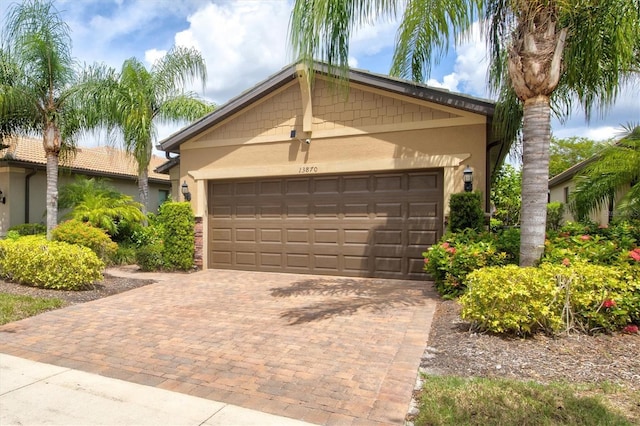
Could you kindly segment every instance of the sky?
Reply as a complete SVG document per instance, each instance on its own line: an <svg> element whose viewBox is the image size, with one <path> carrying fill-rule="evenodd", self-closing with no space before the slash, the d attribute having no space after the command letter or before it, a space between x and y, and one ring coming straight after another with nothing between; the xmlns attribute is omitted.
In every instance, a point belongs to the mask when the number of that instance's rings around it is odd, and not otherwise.
<svg viewBox="0 0 640 426"><path fill-rule="evenodd" d="M288 28L293 0L55 0L55 5L70 28L73 41L73 54L80 63L92 64L98 62L120 69L124 60L133 57L143 60L148 67L174 45L200 49L206 61L208 77L204 93L199 86L200 95L220 105L294 62L288 40ZM432 70L427 84L482 98L490 98L486 86L486 47L476 27L468 41L451 49L437 67ZM606 111L596 111L588 124L580 111L574 112L569 120L563 123L554 120L552 124L553 135L562 138L576 136L602 140L617 136L624 124L640 122L640 80L625 88L615 105ZM382 74L388 74L392 58L397 22L381 21L359 29L354 36L350 48L350 66ZM158 135L159 141L182 126L159 126ZM3 23L8 8L14 0L0 0L0 18ZM92 144L92 140L80 143Z"/></svg>

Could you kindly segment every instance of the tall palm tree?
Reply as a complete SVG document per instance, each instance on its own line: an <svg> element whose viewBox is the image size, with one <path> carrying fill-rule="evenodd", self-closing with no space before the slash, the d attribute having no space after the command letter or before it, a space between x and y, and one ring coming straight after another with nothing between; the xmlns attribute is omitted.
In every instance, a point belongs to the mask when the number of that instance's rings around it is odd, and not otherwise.
<svg viewBox="0 0 640 426"><path fill-rule="evenodd" d="M157 136L156 125L163 123L178 123L197 119L212 111L214 106L200 99L195 93L185 90L186 86L198 78L204 87L207 75L205 62L199 51L176 46L147 70L142 62L135 58L126 59L119 74L105 67L96 66L85 71L82 81L84 100L83 104L89 104L93 98L93 107L98 109L91 114L100 115L103 123L113 136L113 131L121 135L125 150L136 159L138 166L138 178L139 194L145 215L148 210L148 175L153 146Z"/></svg>
<svg viewBox="0 0 640 426"><path fill-rule="evenodd" d="M58 197L57 188L59 155L66 146L72 146L79 131L88 125L69 100L73 94L75 78L74 61L71 55L71 41L69 27L61 19L51 1L27 0L11 6L8 12L3 34L0 58L0 129L2 137L13 135L42 135L46 162L47 186L46 192L47 236L51 237L51 231L57 224Z"/></svg>
<svg viewBox="0 0 640 426"><path fill-rule="evenodd" d="M618 194L623 194L615 207L617 216L636 219L640 218L640 126L630 126L625 129L626 133L618 142L607 147L598 155L598 159L591 163L577 178L577 184L570 203L571 208L578 218L586 219L589 213L603 207L609 208Z"/></svg>
<svg viewBox="0 0 640 426"><path fill-rule="evenodd" d="M290 24L290 35L295 54L311 66L314 58L326 62L330 71L343 75L348 63L350 35L358 26L381 17L394 17L399 13L403 14L398 34L391 74L424 82L430 68L440 60L452 41L463 37L477 19L484 24L490 51L490 86L500 95L502 111L516 111L502 116L508 120L520 120L518 104L522 112L523 163L520 265L527 266L533 264L540 258L544 247L550 135L551 98L565 111L570 110L573 100L580 102L589 115L593 104L609 105L614 101L624 80L639 69L640 55L640 0L475 0L296 0ZM515 128L512 123L505 129Z"/></svg>

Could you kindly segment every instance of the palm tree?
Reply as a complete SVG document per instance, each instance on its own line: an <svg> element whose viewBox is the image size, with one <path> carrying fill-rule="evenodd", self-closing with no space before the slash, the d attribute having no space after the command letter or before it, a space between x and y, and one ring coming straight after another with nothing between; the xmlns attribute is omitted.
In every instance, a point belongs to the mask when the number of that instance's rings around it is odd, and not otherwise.
<svg viewBox="0 0 640 426"><path fill-rule="evenodd" d="M88 125L68 101L74 90L75 76L73 59L71 55L71 41L69 27L61 20L58 12L50 1L28 0L13 6L9 9L3 35L0 62L0 136L42 134L46 160L47 186L46 195L47 235L50 239L52 229L57 225L57 189L59 154L67 146L72 146L79 131Z"/></svg>
<svg viewBox="0 0 640 426"><path fill-rule="evenodd" d="M623 218L640 218L640 126L629 126L625 130L625 135L615 144L608 146L599 154L597 159L584 169L583 173L577 177L577 184L570 203L570 208L580 220L586 219L589 213L603 207L609 208L618 194L623 194L616 206L616 216Z"/></svg>
<svg viewBox="0 0 640 426"><path fill-rule="evenodd" d="M569 111L574 99L581 103L588 115L593 104L610 105L615 99L623 81L638 68L640 60L640 4L638 0L584 0L579 2L555 0L296 0L290 24L290 35L295 54L312 68L314 58L326 62L330 71L343 76L348 64L350 35L358 25L372 22L379 17L393 17L401 11L403 15L397 37L391 74L420 81L428 77L430 68L441 59L451 40L458 40L466 34L477 19L484 23L490 51L490 83L493 90L500 95L499 107L504 111L519 111L517 101L522 110L523 164L520 265L533 265L540 257L544 248L550 135L551 96L562 110ZM502 115L509 120L520 120L519 113ZM508 122L507 130L517 127Z"/></svg>
<svg viewBox="0 0 640 426"><path fill-rule="evenodd" d="M199 50L176 47L171 50L148 70L137 58L130 58L125 61L119 74L105 67L94 67L85 71L82 85L85 98L83 104L89 104L93 99L93 106L98 109L91 113L101 115L101 120L113 137L113 132L121 133L124 149L136 159L138 166L138 178L139 194L145 215L148 210L148 181L149 165L156 136L156 125L162 123L178 123L199 118L212 111L214 106L200 99L195 93L184 90L194 79L200 79L204 89L206 78L206 66Z"/></svg>

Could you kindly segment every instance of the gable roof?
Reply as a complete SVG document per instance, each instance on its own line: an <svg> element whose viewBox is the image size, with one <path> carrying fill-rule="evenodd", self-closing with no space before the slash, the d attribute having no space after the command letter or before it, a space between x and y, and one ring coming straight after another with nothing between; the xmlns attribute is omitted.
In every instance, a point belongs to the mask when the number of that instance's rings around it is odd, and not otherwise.
<svg viewBox="0 0 640 426"><path fill-rule="evenodd" d="M77 147L75 155L61 155L59 166L64 169L69 169L74 172L79 173L137 180L138 175L137 170L137 164L134 158L122 150L111 147ZM33 138L14 137L12 138L5 138L4 143L0 148L0 161L25 166L33 166L37 168L46 168L46 159L42 144L42 140ZM166 183L170 180L168 176L154 171L157 167L164 163L164 158L153 156L150 164L149 181Z"/></svg>
<svg viewBox="0 0 640 426"><path fill-rule="evenodd" d="M446 90L361 70L349 69L347 78L351 82L410 97L491 117L494 113L495 104L491 101L451 92ZM179 147L183 143L285 85L298 78L298 69L295 63L284 68L275 74L234 98L199 120L171 135L159 143L158 149L168 152L179 153ZM321 75L328 75L327 65L321 64L315 64L314 72Z"/></svg>

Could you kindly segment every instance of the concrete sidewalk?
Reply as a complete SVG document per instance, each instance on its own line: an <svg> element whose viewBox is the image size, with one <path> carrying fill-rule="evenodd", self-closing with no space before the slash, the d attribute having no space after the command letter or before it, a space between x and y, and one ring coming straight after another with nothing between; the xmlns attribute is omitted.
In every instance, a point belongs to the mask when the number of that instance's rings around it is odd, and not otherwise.
<svg viewBox="0 0 640 426"><path fill-rule="evenodd" d="M223 403L70 369L32 361L0 353L0 425L7 425L216 425L267 425L302 426L308 423Z"/></svg>

